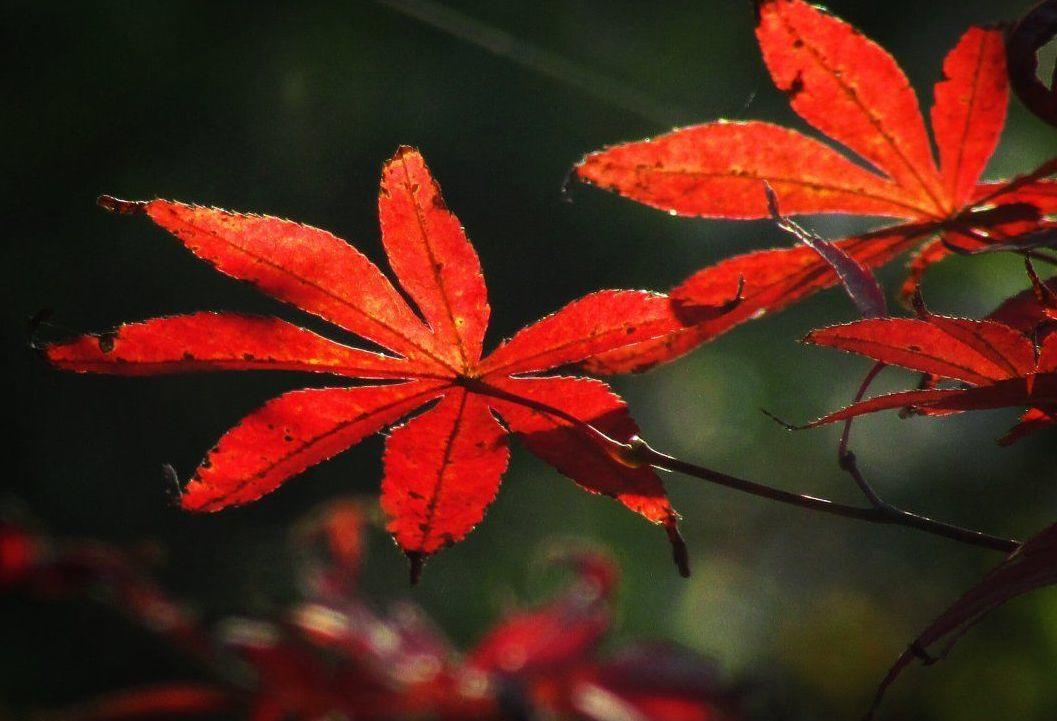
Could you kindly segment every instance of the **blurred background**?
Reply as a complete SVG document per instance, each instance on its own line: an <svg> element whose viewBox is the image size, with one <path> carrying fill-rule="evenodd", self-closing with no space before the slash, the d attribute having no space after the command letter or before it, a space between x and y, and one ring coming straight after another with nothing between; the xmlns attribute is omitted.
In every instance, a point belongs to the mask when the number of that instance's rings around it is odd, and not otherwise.
<svg viewBox="0 0 1057 721"><path fill-rule="evenodd" d="M331 230L382 262L375 205L380 166L400 143L419 146L482 257L494 312L488 346L577 296L603 287L669 288L697 269L735 253L790 243L770 224L677 219L591 188L561 186L570 168L586 151L717 118L759 118L803 128L761 66L749 1L503 3L452 0L434 3L5 3L0 20L5 95L3 188L3 354L8 363L9 462L1 488L58 533L87 535L130 547L150 539L168 550L161 578L208 617L273 608L292 593L285 538L292 522L321 501L348 492L378 493L381 439L374 438L248 507L202 517L175 510L160 469L169 462L186 478L221 433L269 397L324 378L247 373L128 379L53 373L26 346L26 319L44 307L55 310L46 338L109 328L122 321L209 308L274 314L323 330L326 326L213 271L148 222L106 214L95 206L95 196L162 197L284 216ZM788 719L853 718L863 711L877 681L913 635L1000 558L995 554L909 531L814 515L673 475L667 483L691 548L694 576L678 578L663 534L608 500L590 496L517 449L498 499L471 537L430 561L420 587L408 590L405 560L382 531L374 532L363 584L374 599L414 597L458 643L471 644L512 600L538 595L540 558L551 548L579 538L610 548L625 569L618 636L672 639L715 658L731 675L765 680ZM857 490L836 465L837 427L790 435L760 413L760 407L799 422L847 402L870 361L795 343L809 329L855 317L847 297L831 290L777 316L750 323L647 375L614 379L651 443L665 452L785 488L857 503ZM858 423L852 444L868 477L891 503L993 533L1027 537L1055 519L1057 442L1045 431L1008 450L992 443L1016 418L1006 411L937 420L876 416ZM968 635L944 664L911 670L891 694L884 714L905 720L1050 719L1057 708L1057 594L1047 590L1011 603ZM107 689L169 677L181 664L158 642L98 609L0 599L0 698L8 713L61 705ZM969 24L1015 18L1029 2L984 0L831 0L829 7L894 53L928 106L943 56ZM926 277L926 298L940 312L981 315L1027 284L1018 257L946 260ZM1057 150L1054 132L1014 102L989 178L1026 171ZM856 219L825 218L811 224L831 237L869 227ZM875 389L905 388L912 376L891 370ZM881 274L892 289L902 277L897 263Z"/></svg>

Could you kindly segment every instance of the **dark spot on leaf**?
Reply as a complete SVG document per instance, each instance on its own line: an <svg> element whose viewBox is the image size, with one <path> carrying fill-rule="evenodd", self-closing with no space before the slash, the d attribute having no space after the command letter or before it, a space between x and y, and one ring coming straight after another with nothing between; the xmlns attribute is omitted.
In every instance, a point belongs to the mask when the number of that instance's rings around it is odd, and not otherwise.
<svg viewBox="0 0 1057 721"><path fill-rule="evenodd" d="M104 353L110 353L114 348L118 335L116 331L112 331L98 335L98 343L100 351Z"/></svg>

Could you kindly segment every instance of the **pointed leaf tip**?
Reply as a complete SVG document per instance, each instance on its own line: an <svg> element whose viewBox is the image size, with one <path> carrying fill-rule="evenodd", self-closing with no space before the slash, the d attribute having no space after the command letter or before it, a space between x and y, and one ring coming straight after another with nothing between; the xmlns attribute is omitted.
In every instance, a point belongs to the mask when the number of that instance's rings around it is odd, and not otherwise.
<svg viewBox="0 0 1057 721"><path fill-rule="evenodd" d="M181 500L183 493L183 489L177 472L171 464L165 463L161 468L163 478L166 484L166 492L177 506L181 505Z"/></svg>
<svg viewBox="0 0 1057 721"><path fill-rule="evenodd" d="M664 524L671 546L673 559L678 569L680 576L688 579L691 575L688 550L686 543L680 532L674 519L672 519Z"/></svg>
<svg viewBox="0 0 1057 721"><path fill-rule="evenodd" d="M27 339L27 345L31 350L42 351L45 346L38 341L38 334L40 327L48 321L54 314L54 309L47 307L39 310L27 319L26 325Z"/></svg>
<svg viewBox="0 0 1057 721"><path fill-rule="evenodd" d="M418 148L408 145L402 144L397 147L389 162L399 160L409 155L422 155Z"/></svg>
<svg viewBox="0 0 1057 721"><path fill-rule="evenodd" d="M420 581L426 557L425 554L419 551L406 551L406 556L409 562L409 582L412 587L416 586Z"/></svg>
<svg viewBox="0 0 1057 721"><path fill-rule="evenodd" d="M144 211L148 203L145 201L128 201L104 194L99 196L96 201L98 206L110 212L115 212L121 214L133 214Z"/></svg>

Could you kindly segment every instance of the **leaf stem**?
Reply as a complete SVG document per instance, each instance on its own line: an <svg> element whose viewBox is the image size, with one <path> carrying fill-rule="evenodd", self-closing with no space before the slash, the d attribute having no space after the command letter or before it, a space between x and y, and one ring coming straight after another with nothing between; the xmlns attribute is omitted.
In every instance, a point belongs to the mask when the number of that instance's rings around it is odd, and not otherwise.
<svg viewBox="0 0 1057 721"><path fill-rule="evenodd" d="M1016 539L1005 539L969 529L962 528L897 508L873 495L879 502L868 508L843 504L826 499L788 491L733 476L673 457L655 450L639 436L634 436L625 443L612 438L588 423L554 407L504 391L478 379L458 379L469 391L491 396L524 406L562 420L584 432L618 462L633 467L651 466L657 469L679 473L704 480L752 495L807 509L872 523L904 526L972 545L1010 553L1021 545ZM859 488L870 488L864 478Z"/></svg>
<svg viewBox="0 0 1057 721"><path fill-rule="evenodd" d="M1014 539L1007 539L960 527L897 508L885 502L866 508L842 504L825 499L782 490L726 474L673 457L655 450L639 437L633 437L629 443L629 456L639 462L656 468L684 474L753 495L795 506L834 515L880 524L905 526L967 544L1009 553L1020 547L1020 542Z"/></svg>

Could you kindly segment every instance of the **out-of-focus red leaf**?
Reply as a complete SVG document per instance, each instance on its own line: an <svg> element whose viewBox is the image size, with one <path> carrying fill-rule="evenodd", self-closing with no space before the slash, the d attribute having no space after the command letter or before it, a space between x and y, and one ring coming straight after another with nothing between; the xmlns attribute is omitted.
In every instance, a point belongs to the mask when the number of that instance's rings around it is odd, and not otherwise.
<svg viewBox="0 0 1057 721"><path fill-rule="evenodd" d="M47 720L99 721L237 715L256 721L312 721L333 716L369 720L437 718L452 721L505 721L541 717L629 721L734 721L743 717L737 710L738 695L709 662L679 648L664 644L633 645L604 657L599 652L612 621L619 569L610 557L595 551L562 549L550 558L571 570L571 580L546 603L507 614L462 658L423 612L411 603L396 603L385 613L376 612L351 584L329 598L299 601L271 618L234 617L221 622L199 649L190 649L165 616L180 605L155 586L137 557L109 545L30 532L6 519L0 530L0 560L19 570L20 590L53 592L59 589L109 599L111 604L202 663L202 671L216 680L198 683L175 682L117 692L61 710L36 714ZM330 504L299 525L291 540L297 551L306 542L329 544L335 561L357 567L362 547L363 510L358 500L345 500ZM39 550L28 554L20 550L28 545ZM146 612L151 605L171 610Z"/></svg>
<svg viewBox="0 0 1057 721"><path fill-rule="evenodd" d="M540 607L517 612L504 618L497 627L488 632L468 655L468 665L480 671L523 679L544 674L558 674L566 672L584 662L594 650L611 623L612 595L616 581L617 571L611 560L599 555L585 552L572 555L564 560L577 574L575 581L556 599Z"/></svg>
<svg viewBox="0 0 1057 721"><path fill-rule="evenodd" d="M239 696L224 688L207 684L188 682L172 682L152 685L106 694L68 708L49 712L42 717L48 721L128 721L162 719L179 719L197 716L215 716L232 713L242 704Z"/></svg>
<svg viewBox="0 0 1057 721"><path fill-rule="evenodd" d="M1050 224L1045 216L1057 212L1057 184L1045 178L1056 170L1047 163L1029 176L991 184L978 180L995 147L1005 118L1008 91L1001 31L970 27L945 59L943 79L936 86L932 118L941 163L937 169L915 93L891 55L849 25L804 0L757 0L757 39L775 85L788 94L791 106L805 121L870 164L868 168L797 132L760 122L719 122L679 129L650 140L617 145L589 155L576 167L577 178L672 214L742 219L765 217L768 209L756 186L770 183L785 214L838 212L895 217L905 222L872 234L831 243L865 268L875 268L939 235L943 237L914 259L904 297L918 286L927 267L953 251L971 253L1001 250L1020 252L1050 237L1032 234ZM728 259L696 273L673 290L673 327L656 337L591 359L585 366L597 372L641 371L674 358L741 323L781 309L836 282L836 276L816 258L793 249L756 252ZM687 311L728 296L738 278L744 278L744 300L719 317L693 318ZM1019 216L1011 220L1007 207L1016 205Z"/></svg>
<svg viewBox="0 0 1057 721"><path fill-rule="evenodd" d="M348 499L340 499L328 503L295 529L294 544L300 553L300 571L303 582L310 596L336 600L350 598L355 594L365 551L363 534L366 521L365 510L359 501Z"/></svg>
<svg viewBox="0 0 1057 721"><path fill-rule="evenodd" d="M293 391L268 402L221 438L184 489L181 505L188 510L211 511L256 500L296 475L438 400L438 404L396 430L387 441L383 502L392 534L411 559L414 578L427 555L463 538L481 518L495 495L507 464L506 431L493 414L501 416L517 432L533 436L546 429L549 440L530 440L529 447L589 490L608 494L667 530L684 574L688 571L674 513L654 472L622 465L608 454L613 441L604 436L633 426L621 402L604 387L593 395L536 392L558 381L529 382L510 378L596 358L671 331L676 321L668 297L642 291L601 291L574 302L522 331L482 361L482 343L490 313L479 258L454 214L449 211L419 151L402 146L383 168L379 205L382 242L398 282L417 307L418 315L388 279L356 249L325 231L272 217L241 214L166 201L132 202L103 197L100 204L118 212L143 212L183 241L188 248L226 274L252 282L267 293L317 315L395 354L391 356L340 345L278 319L207 313L151 320L44 348L46 356L59 368L133 375L202 370L273 369L328 372L345 378L399 380L404 383ZM738 305L740 283L728 297L696 314L701 319ZM596 419L613 428L587 428ZM619 408L620 421L605 416Z"/></svg>
<svg viewBox="0 0 1057 721"><path fill-rule="evenodd" d="M986 615L1016 597L1037 589L1057 583L1057 525L1053 525L1028 540L961 597L921 633L895 663L879 687L872 711L876 709L887 689L916 657L929 662L944 658L960 637ZM939 645L939 652L933 651Z"/></svg>
<svg viewBox="0 0 1057 721"><path fill-rule="evenodd" d="M86 539L58 539L16 523L0 519L0 591L15 590L47 599L89 597L115 609L136 624L162 637L169 643L200 662L210 663L215 660L212 646L196 615L181 603L172 599L145 571L137 560L122 550L104 543Z"/></svg>
<svg viewBox="0 0 1057 721"><path fill-rule="evenodd" d="M737 709L737 699L733 698L712 662L671 644L653 643L634 645L597 664L575 678L569 695L573 710L582 717L594 721L733 721L741 716Z"/></svg>
<svg viewBox="0 0 1057 721"><path fill-rule="evenodd" d="M0 519L0 590L22 583L31 573L39 561L44 550L36 537L20 526Z"/></svg>

